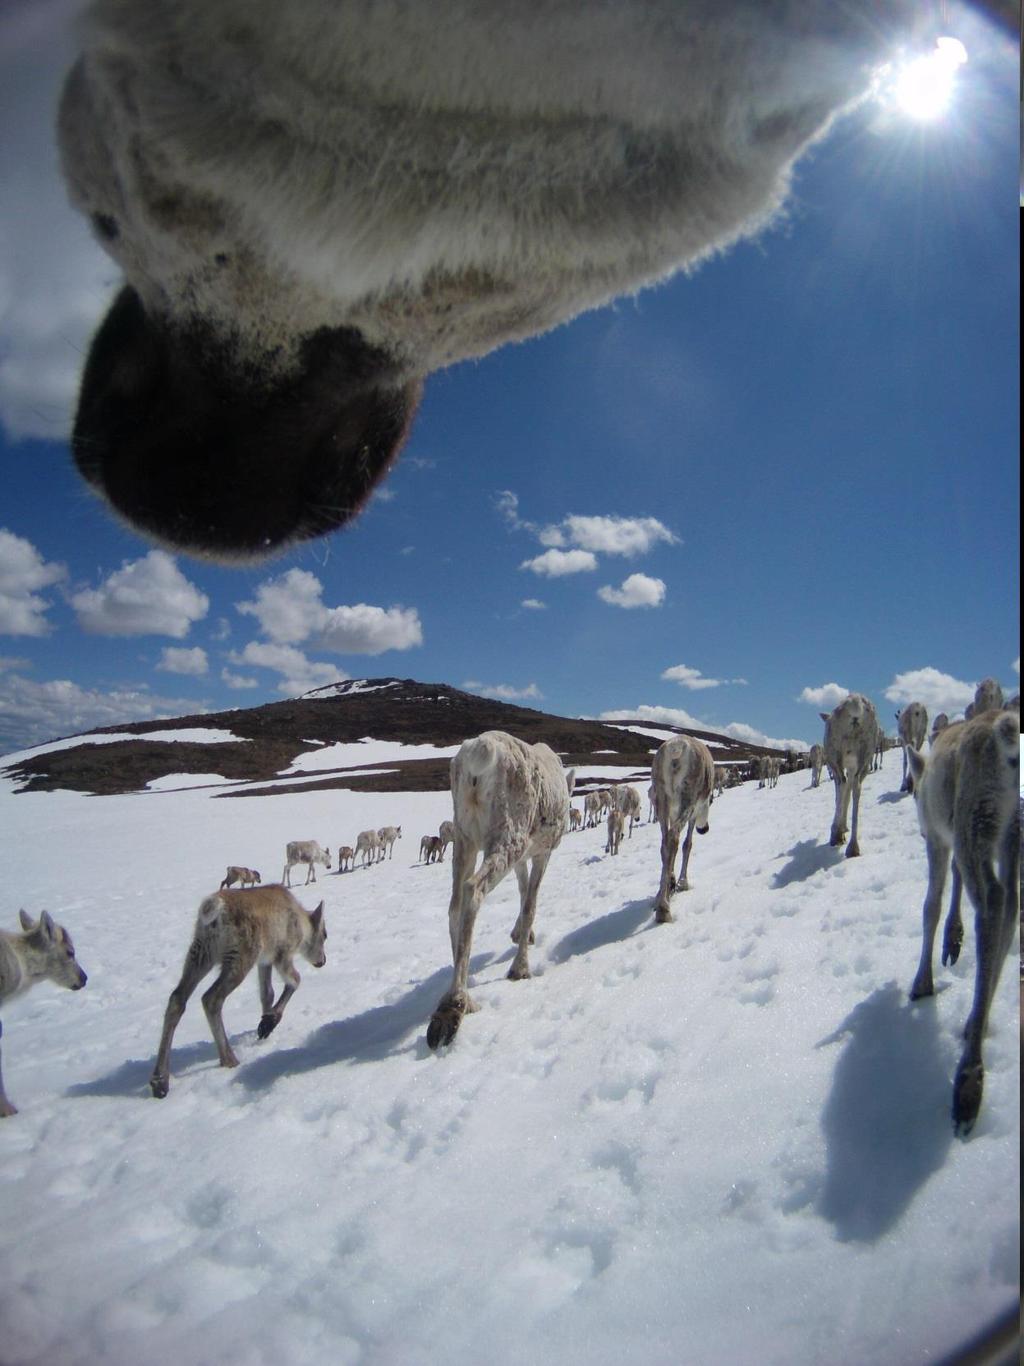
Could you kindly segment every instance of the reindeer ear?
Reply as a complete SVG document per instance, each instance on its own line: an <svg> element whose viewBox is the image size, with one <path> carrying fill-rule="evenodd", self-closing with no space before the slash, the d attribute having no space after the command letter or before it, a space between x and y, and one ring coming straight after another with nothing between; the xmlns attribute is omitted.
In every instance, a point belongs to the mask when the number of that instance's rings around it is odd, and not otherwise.
<svg viewBox="0 0 1024 1366"><path fill-rule="evenodd" d="M323 919L324 903L322 900L317 908L311 913L310 918L315 929L318 929Z"/></svg>
<svg viewBox="0 0 1024 1366"><path fill-rule="evenodd" d="M830 715L823 712L819 712L819 715L823 721L827 723L830 719Z"/></svg>
<svg viewBox="0 0 1024 1366"><path fill-rule="evenodd" d="M39 927L47 939L51 941L56 938L56 928L54 922L48 912L44 910L41 914L40 918Z"/></svg>
<svg viewBox="0 0 1024 1366"><path fill-rule="evenodd" d="M19 917L22 928L26 931L30 931L36 927L36 923L28 913L23 908L19 912Z"/></svg>

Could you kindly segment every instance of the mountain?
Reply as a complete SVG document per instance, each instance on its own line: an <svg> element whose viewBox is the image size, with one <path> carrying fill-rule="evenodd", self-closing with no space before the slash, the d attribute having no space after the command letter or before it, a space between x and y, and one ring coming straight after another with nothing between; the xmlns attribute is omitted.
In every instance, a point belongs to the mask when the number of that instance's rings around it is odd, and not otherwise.
<svg viewBox="0 0 1024 1366"><path fill-rule="evenodd" d="M755 755L777 752L712 733L638 721L609 722L561 717L460 691L448 685L388 677L338 682L293 699L250 708L104 727L9 758L2 770L23 792L68 789L102 796L133 792L173 775L219 775L229 796L289 794L317 789L342 788L369 791L437 791L448 789L451 748L484 731L499 728L532 743L544 741L577 771L580 787L601 776L588 770L622 769L622 780L642 780L649 769L653 750L672 733L686 733L704 739L718 764L744 764ZM369 739L408 749L409 753L390 752L383 772L376 752L367 763L354 747ZM314 756L316 776L267 788L283 777L307 772ZM326 746L338 746L336 765L322 752ZM431 748L443 749L444 754L423 753Z"/></svg>

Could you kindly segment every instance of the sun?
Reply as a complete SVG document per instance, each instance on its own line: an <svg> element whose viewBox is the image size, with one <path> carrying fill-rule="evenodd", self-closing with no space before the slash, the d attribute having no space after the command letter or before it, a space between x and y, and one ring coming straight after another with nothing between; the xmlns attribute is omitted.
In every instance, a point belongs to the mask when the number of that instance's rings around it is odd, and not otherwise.
<svg viewBox="0 0 1024 1366"><path fill-rule="evenodd" d="M958 39L940 36L933 51L910 61L897 72L893 92L897 105L908 117L921 122L933 121L942 117L949 107L955 87L958 69L967 61L967 51Z"/></svg>

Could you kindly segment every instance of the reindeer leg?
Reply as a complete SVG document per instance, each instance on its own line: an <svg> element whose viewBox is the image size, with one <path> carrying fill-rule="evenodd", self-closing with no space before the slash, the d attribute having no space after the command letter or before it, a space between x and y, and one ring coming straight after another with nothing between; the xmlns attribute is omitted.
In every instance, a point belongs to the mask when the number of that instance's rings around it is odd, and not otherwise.
<svg viewBox="0 0 1024 1366"><path fill-rule="evenodd" d="M859 807L861 794L861 780L859 776L851 780L852 797L851 836L845 852L847 858L855 857L860 855L858 836Z"/></svg>
<svg viewBox="0 0 1024 1366"><path fill-rule="evenodd" d="M263 980L264 964L260 967L261 981L261 1000L264 1012L259 1023L257 1032L259 1040L265 1039L279 1025L285 1007L300 985L301 979L290 956L284 952L276 958L274 963L285 984L275 1004L273 1000L270 965L265 965L266 976L267 996L263 995Z"/></svg>
<svg viewBox="0 0 1024 1366"><path fill-rule="evenodd" d="M695 820L691 820L688 824L687 833L683 845L683 853L679 879L677 885L679 890L685 891L690 889L687 875L688 871L688 865L693 842L693 837L695 826Z"/></svg>
<svg viewBox="0 0 1024 1366"><path fill-rule="evenodd" d="M974 859L964 859L962 874L970 899L976 910L976 972L974 1001L965 1028L965 1044L954 1079L952 1116L955 1130L959 1137L966 1137L973 1129L981 1104L984 1080L982 1043L991 1004L998 982L1012 929L1016 896L1007 894L982 851L976 851Z"/></svg>
<svg viewBox="0 0 1024 1366"><path fill-rule="evenodd" d="M654 908L656 923L670 923L673 919L669 904L669 900L677 886L673 870L678 849L681 830L678 825L668 825L663 822L661 846L662 872L660 885Z"/></svg>
<svg viewBox="0 0 1024 1366"><path fill-rule="evenodd" d="M926 845L928 862L928 884L922 912L923 929L922 934L922 946L918 969L910 993L910 999L914 1000L934 994L932 966L934 941L941 909L941 904L949 863L950 851L942 842L934 838L929 838Z"/></svg>
<svg viewBox="0 0 1024 1366"><path fill-rule="evenodd" d="M453 891L450 909L450 927L454 939L456 923L458 932L455 947L452 983L448 992L442 997L431 1018L427 1032L427 1045L433 1049L452 1042L464 1016L477 1008L468 995L468 974L476 916L483 899L506 874L511 860L506 854L486 854L477 872L460 880L458 876L460 859L465 860L468 854L470 865L475 857L475 850L470 846L459 849L461 841L457 835L456 851L453 861Z"/></svg>
<svg viewBox="0 0 1024 1366"><path fill-rule="evenodd" d="M522 980L530 977L528 958L528 945L534 943L533 923L536 909L537 894L551 853L546 852L537 855L532 859L528 881L518 924L520 929L517 952L507 975L512 980ZM517 876L521 865L525 876L525 859L522 864L516 866ZM523 879L519 879L521 890L523 885Z"/></svg>
<svg viewBox="0 0 1024 1366"><path fill-rule="evenodd" d="M528 893L529 879L526 861L523 860L516 864L514 869L518 884L520 896L520 912L511 932L511 938L514 943L519 943L523 919ZM535 943L532 928L529 934L529 944Z"/></svg>
<svg viewBox="0 0 1024 1366"><path fill-rule="evenodd" d="M954 858L952 866L952 885L949 910L944 928L942 955L942 965L951 965L957 962L963 942L963 927L961 911L962 880L959 869Z"/></svg>
<svg viewBox="0 0 1024 1366"><path fill-rule="evenodd" d="M233 954L224 960L220 975L201 998L213 1038L217 1046L221 1066L234 1068L240 1064L227 1037L222 1018L222 1009L225 1000L242 982L252 966L252 959L243 958L240 954Z"/></svg>

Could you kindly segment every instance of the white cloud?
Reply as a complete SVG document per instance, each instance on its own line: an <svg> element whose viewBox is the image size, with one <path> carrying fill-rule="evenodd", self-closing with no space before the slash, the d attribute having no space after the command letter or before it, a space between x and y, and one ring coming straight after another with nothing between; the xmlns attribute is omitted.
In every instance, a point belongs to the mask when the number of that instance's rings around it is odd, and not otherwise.
<svg viewBox="0 0 1024 1366"><path fill-rule="evenodd" d="M59 86L74 54L75 33L70 17L81 4L34 2L5 6L0 51L0 89L3 93L2 112L6 136L0 140L0 178L7 207L0 236L0 333L5 341L0 361L0 420L11 438L67 439L83 355L119 272L92 239L86 221L70 207L59 173L53 129Z"/></svg>
<svg viewBox="0 0 1024 1366"><path fill-rule="evenodd" d="M679 538L655 518L625 518L617 516L591 516L569 515L563 519L561 526L569 544L594 552L629 557L647 553L658 543L677 544Z"/></svg>
<svg viewBox="0 0 1024 1366"><path fill-rule="evenodd" d="M234 690L253 689L259 686L258 679L234 673L225 667L221 671L221 681L229 688Z"/></svg>
<svg viewBox="0 0 1024 1366"><path fill-rule="evenodd" d="M391 650L404 650L421 645L423 640L422 626L416 610L394 607L386 609L366 604L329 608L322 624L318 643L321 648L342 654L360 654L375 655Z"/></svg>
<svg viewBox="0 0 1024 1366"><path fill-rule="evenodd" d="M153 550L139 560L126 562L96 589L84 589L72 595L70 600L82 628L88 633L109 636L166 635L179 639L185 636L194 622L203 618L209 609L209 599L180 572L172 556L162 550Z"/></svg>
<svg viewBox="0 0 1024 1366"><path fill-rule="evenodd" d="M1020 659L1019 654L1012 662L1011 667L1015 673L1019 676L1020 672Z"/></svg>
<svg viewBox="0 0 1024 1366"><path fill-rule="evenodd" d="M157 696L144 689L89 690L67 680L55 680L39 683L17 674L0 676L0 752L5 753L105 725L169 717L205 710L193 700Z"/></svg>
<svg viewBox="0 0 1024 1366"><path fill-rule="evenodd" d="M323 588L319 579L311 572L299 569L292 569L280 577L263 582L257 587L255 600L236 603L236 610L240 613L253 616L258 620L263 633L278 643L296 643L306 639L319 627L326 610L321 600Z"/></svg>
<svg viewBox="0 0 1024 1366"><path fill-rule="evenodd" d="M516 688L507 684L487 685L475 680L468 680L462 684L463 690L506 701L517 701L531 699L536 700L543 699L543 694L533 682L524 688Z"/></svg>
<svg viewBox="0 0 1024 1366"><path fill-rule="evenodd" d="M519 569L527 569L540 576L549 577L559 577L571 574L594 571L597 567L597 559L593 553L580 549L564 551L552 547L540 556L522 562Z"/></svg>
<svg viewBox="0 0 1024 1366"><path fill-rule="evenodd" d="M363 603L329 608L322 603L323 585L315 575L305 570L293 569L276 579L267 580L258 586L254 600L237 603L236 608L242 614L254 616L267 636L277 644L296 644L314 637L319 648L342 654L379 654L389 650L404 650L423 644L422 626L416 610L396 606L387 609Z"/></svg>
<svg viewBox="0 0 1024 1366"><path fill-rule="evenodd" d="M521 605L523 608L531 610L546 610L546 605L543 601L533 598L522 599Z"/></svg>
<svg viewBox="0 0 1024 1366"><path fill-rule="evenodd" d="M974 700L975 683L958 680L930 666L897 674L883 693L887 699L902 706L912 701L922 702L931 714L942 711L952 714L962 710Z"/></svg>
<svg viewBox="0 0 1024 1366"><path fill-rule="evenodd" d="M181 675L194 676L202 676L208 672L208 658L205 650L200 647L189 648L177 647L164 647L161 658L156 666L158 670Z"/></svg>
<svg viewBox="0 0 1024 1366"><path fill-rule="evenodd" d="M626 577L619 590L607 585L598 589L598 596L607 603L627 609L660 606L664 600L666 591L666 584L660 579L637 573Z"/></svg>
<svg viewBox="0 0 1024 1366"><path fill-rule="evenodd" d="M672 725L686 729L707 732L732 738L748 744L786 750L807 751L807 742L802 740L774 738L743 722L733 722L723 726L712 724L695 717L682 709L642 704L631 710L620 709L601 713L599 720L631 720Z"/></svg>
<svg viewBox="0 0 1024 1366"><path fill-rule="evenodd" d="M234 664L245 664L269 669L283 675L276 689L289 696L295 696L329 684L346 680L349 676L331 663L310 661L303 652L292 646L284 644L253 641L247 644L241 652L230 656L230 662Z"/></svg>
<svg viewBox="0 0 1024 1366"><path fill-rule="evenodd" d="M48 634L52 628L43 615L51 605L38 591L63 580L67 574L66 566L56 563L46 563L31 542L5 529L0 529L0 634L40 637Z"/></svg>
<svg viewBox="0 0 1024 1366"><path fill-rule="evenodd" d="M836 682L831 682L816 688L806 687L801 691L798 700L819 707L827 707L832 709L845 699L849 694L849 690Z"/></svg>
<svg viewBox="0 0 1024 1366"><path fill-rule="evenodd" d="M660 677L664 680L673 681L690 690L694 691L717 687L721 685L721 680L703 676L700 670L682 664L666 669Z"/></svg>
<svg viewBox="0 0 1024 1366"><path fill-rule="evenodd" d="M690 729L709 729L702 721L681 708L673 708L657 705L642 704L632 709L618 709L600 713L598 720L643 720L677 726Z"/></svg>

